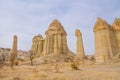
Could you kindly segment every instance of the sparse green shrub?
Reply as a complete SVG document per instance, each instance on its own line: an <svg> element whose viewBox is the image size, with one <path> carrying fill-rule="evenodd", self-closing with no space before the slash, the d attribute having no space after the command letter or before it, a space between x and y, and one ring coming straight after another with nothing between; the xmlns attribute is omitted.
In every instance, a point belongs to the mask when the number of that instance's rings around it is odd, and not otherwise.
<svg viewBox="0 0 120 80"><path fill-rule="evenodd" d="M78 70L78 66L74 63L73 64L72 62L71 67L73 70Z"/></svg>
<svg viewBox="0 0 120 80"><path fill-rule="evenodd" d="M14 64L15 64L16 66L20 63L16 61Z"/></svg>

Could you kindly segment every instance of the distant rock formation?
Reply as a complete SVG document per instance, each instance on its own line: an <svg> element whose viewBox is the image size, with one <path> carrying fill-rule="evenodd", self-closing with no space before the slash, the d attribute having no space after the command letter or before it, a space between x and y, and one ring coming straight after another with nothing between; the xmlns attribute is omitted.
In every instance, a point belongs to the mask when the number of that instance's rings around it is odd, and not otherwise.
<svg viewBox="0 0 120 80"><path fill-rule="evenodd" d="M31 49L33 53L37 56L40 56L42 54L43 48L43 39L42 35L38 34L40 35L35 36L32 41L33 42L32 47Z"/></svg>
<svg viewBox="0 0 120 80"><path fill-rule="evenodd" d="M18 55L17 46L17 36L15 34L13 38L13 43L12 48L10 54L10 64L12 68L15 61L16 60Z"/></svg>
<svg viewBox="0 0 120 80"><path fill-rule="evenodd" d="M84 61L83 60L85 57L84 49L83 44L82 38L82 34L78 28L75 32L76 38L77 36L76 49L76 54L75 58L78 60Z"/></svg>
<svg viewBox="0 0 120 80"><path fill-rule="evenodd" d="M117 32L113 29L116 28L114 29L119 29L115 27L117 26L114 27L114 28L110 26L106 21L100 18L98 18L94 26L94 31L93 29L95 36L95 56L96 62L102 62L111 61L115 56L116 55L118 54L118 49L119 51L118 46L118 41L115 37L115 32ZM115 23L114 24L115 26Z"/></svg>
<svg viewBox="0 0 120 80"><path fill-rule="evenodd" d="M10 53L11 49L9 48L0 48L0 61L8 62L9 60ZM28 57L29 56L29 52L28 51L18 50L18 54L17 59L18 60L22 61L29 60Z"/></svg>
<svg viewBox="0 0 120 80"><path fill-rule="evenodd" d="M8 61L9 59L8 60L10 50L12 49L8 48L0 48L0 61Z"/></svg>
<svg viewBox="0 0 120 80"><path fill-rule="evenodd" d="M36 56L43 56L51 54L64 54L71 53L68 48L67 43L67 39L66 38L67 34L64 29L60 22L58 20L54 20L50 25L48 29L45 33L46 36L44 40L43 37L40 35L34 37L33 40L31 51L32 51L36 54L38 55Z"/></svg>

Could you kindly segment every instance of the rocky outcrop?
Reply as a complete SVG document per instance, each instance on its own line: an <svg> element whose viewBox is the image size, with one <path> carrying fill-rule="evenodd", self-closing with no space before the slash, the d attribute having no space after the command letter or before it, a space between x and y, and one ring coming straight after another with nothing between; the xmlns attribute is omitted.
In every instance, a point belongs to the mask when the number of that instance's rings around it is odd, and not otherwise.
<svg viewBox="0 0 120 80"><path fill-rule="evenodd" d="M78 28L75 32L75 36L77 37L76 47L77 49L76 50L76 54L75 58L78 60L84 61L83 60L85 57L84 49L83 45L82 34Z"/></svg>
<svg viewBox="0 0 120 80"><path fill-rule="evenodd" d="M115 34L115 38L116 38L119 49L119 53L120 51L120 18L119 18L115 20L112 26L113 29Z"/></svg>
<svg viewBox="0 0 120 80"><path fill-rule="evenodd" d="M110 58L109 53L110 49L109 51L109 44L110 46L109 41L110 43L109 34L110 26L109 25L106 21L100 18L98 18L94 26L95 41L95 56L96 62L104 62L104 61L106 58ZM104 58L105 56L105 59Z"/></svg>
<svg viewBox="0 0 120 80"><path fill-rule="evenodd" d="M118 46L117 50L118 54L114 57L114 60L118 59L117 60L120 58L120 18L116 19L118 18L116 18L112 26L112 27L114 31L115 37L117 44L117 48Z"/></svg>
<svg viewBox="0 0 120 80"><path fill-rule="evenodd" d="M8 62L9 60L10 53L11 49L9 48L0 48L0 61ZM18 50L17 60L21 61L25 61L26 59L26 61L30 59L28 57L30 53L28 51Z"/></svg>
<svg viewBox="0 0 120 80"><path fill-rule="evenodd" d="M13 38L13 43L12 48L10 54L10 64L12 68L15 61L17 58L18 53L17 48L17 36L15 34Z"/></svg>
<svg viewBox="0 0 120 80"><path fill-rule="evenodd" d="M102 62L111 61L114 57L114 56L118 54L118 51L117 40L116 40L114 31L110 25L104 20L100 18L98 18L94 26L94 31L93 29L95 36L95 56L96 62Z"/></svg>
<svg viewBox="0 0 120 80"><path fill-rule="evenodd" d="M43 39L41 35L35 36L33 39L32 47L31 49L33 52L39 56L45 56L51 54L64 54L71 53L68 48L67 44L67 40L66 38L67 34L64 29L62 25L58 20L54 20L50 25L48 28L48 30L46 30L45 34L45 38Z"/></svg>
<svg viewBox="0 0 120 80"><path fill-rule="evenodd" d="M113 30L118 31L120 31L120 18L116 18L112 26Z"/></svg>
<svg viewBox="0 0 120 80"><path fill-rule="evenodd" d="M9 53L11 49L9 48L0 48L0 61L8 61L9 59L8 60L9 56Z"/></svg>
<svg viewBox="0 0 120 80"><path fill-rule="evenodd" d="M66 37L67 35L63 27L59 21L58 20L54 20L50 25L48 29L45 33L46 36L44 44L44 50L43 48L44 52L43 50L44 54L44 55L51 54L49 53L60 54L67 53L68 51L67 42Z"/></svg>
<svg viewBox="0 0 120 80"><path fill-rule="evenodd" d="M32 48L31 49L34 54L37 54L38 43L37 40L37 36L34 36L32 42Z"/></svg>
<svg viewBox="0 0 120 80"><path fill-rule="evenodd" d="M43 40L44 42L42 35L38 34L40 35L38 35L34 37L33 38L32 43L33 41L31 51L33 52L35 56L39 56L42 55L43 47Z"/></svg>
<svg viewBox="0 0 120 80"><path fill-rule="evenodd" d="M101 18L97 18L97 20L94 26L93 32L94 31L95 32L101 30L111 29L110 28L110 26L106 21Z"/></svg>

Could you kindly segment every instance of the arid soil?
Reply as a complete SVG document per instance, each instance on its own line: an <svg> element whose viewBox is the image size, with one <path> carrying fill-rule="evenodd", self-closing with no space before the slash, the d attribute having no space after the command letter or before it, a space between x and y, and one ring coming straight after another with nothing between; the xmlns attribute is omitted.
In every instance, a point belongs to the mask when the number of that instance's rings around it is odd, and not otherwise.
<svg viewBox="0 0 120 80"><path fill-rule="evenodd" d="M12 70L9 66L5 66L0 69L0 80L120 80L120 75L119 77L120 71L120 63L116 63L102 64L82 65L84 66L78 65L79 68L77 70L72 68L71 65L71 63L51 63L49 64L44 64L31 66L26 65L22 65L14 66L14 67Z"/></svg>

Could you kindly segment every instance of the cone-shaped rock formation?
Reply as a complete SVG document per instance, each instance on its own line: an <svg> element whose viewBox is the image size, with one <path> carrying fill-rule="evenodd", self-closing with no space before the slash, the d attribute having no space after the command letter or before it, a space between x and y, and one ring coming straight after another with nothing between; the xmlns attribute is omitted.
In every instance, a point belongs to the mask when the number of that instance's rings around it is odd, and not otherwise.
<svg viewBox="0 0 120 80"><path fill-rule="evenodd" d="M66 35L67 37L67 34L64 29L62 25L58 20L54 20L50 25L48 28L48 30L46 30L45 34L46 36L44 40L42 37L43 36L35 36L33 39L32 48L31 49L34 53L39 55L40 57L41 55L44 56L50 54L65 54L70 52L68 49Z"/></svg>

